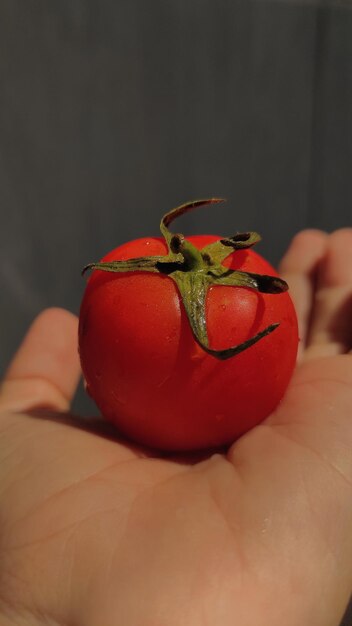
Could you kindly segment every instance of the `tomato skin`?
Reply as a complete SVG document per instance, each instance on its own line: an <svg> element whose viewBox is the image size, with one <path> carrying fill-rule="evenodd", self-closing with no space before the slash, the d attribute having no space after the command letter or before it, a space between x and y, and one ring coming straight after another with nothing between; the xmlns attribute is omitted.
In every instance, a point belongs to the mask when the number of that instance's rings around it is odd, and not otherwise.
<svg viewBox="0 0 352 626"><path fill-rule="evenodd" d="M298 340L297 318L289 293L263 294L244 287L213 286L209 290L206 303L206 316L210 347L219 350L241 343L273 323L281 323L277 329L240 354L225 361L221 361L204 352L194 339L175 282L168 276L143 272L119 274L95 270L89 279L81 305L79 331L79 347L81 363L88 390L105 418L114 423L122 434L141 444L168 451L183 451L203 449L227 445L268 416L282 399L296 363ZM122 260L143 256L164 255L168 252L163 238L141 238L122 245L105 256L101 261ZM278 276L272 265L251 249L233 252L224 262L226 266L260 274ZM220 238L212 235L196 235L187 238L199 249Z"/></svg>

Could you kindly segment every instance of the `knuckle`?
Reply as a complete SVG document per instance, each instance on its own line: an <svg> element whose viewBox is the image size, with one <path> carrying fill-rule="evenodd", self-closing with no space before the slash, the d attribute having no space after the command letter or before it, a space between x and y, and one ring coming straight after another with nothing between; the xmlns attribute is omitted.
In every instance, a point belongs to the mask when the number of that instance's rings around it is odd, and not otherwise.
<svg viewBox="0 0 352 626"><path fill-rule="evenodd" d="M318 229L308 228L299 232L294 236L293 240L293 244L301 247L305 247L314 243L322 243L322 244L326 243L328 237L328 233Z"/></svg>
<svg viewBox="0 0 352 626"><path fill-rule="evenodd" d="M329 247L333 249L344 247L352 247L352 227L342 227L332 232L329 237Z"/></svg>

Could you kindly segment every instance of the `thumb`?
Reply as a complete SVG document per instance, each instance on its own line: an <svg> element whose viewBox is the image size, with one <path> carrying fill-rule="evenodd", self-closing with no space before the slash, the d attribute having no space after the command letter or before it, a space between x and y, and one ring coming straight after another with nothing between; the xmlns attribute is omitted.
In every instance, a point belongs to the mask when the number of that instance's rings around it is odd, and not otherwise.
<svg viewBox="0 0 352 626"><path fill-rule="evenodd" d="M36 408L49 408L55 410L64 411L68 410L77 386L80 374L80 368L77 345L77 330L78 320L74 315L65 310L57 308L45 309L34 321L8 368L0 389L0 411L24 411Z"/></svg>

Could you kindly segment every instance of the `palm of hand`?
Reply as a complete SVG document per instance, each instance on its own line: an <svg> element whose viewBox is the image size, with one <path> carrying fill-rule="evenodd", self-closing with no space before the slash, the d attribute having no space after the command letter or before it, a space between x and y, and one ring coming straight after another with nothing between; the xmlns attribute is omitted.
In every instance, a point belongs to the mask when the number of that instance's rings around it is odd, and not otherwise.
<svg viewBox="0 0 352 626"><path fill-rule="evenodd" d="M110 438L108 427L83 425L77 419L48 413L11 413L11 409L30 409L43 403L64 409L63 394L69 396L75 385L77 363L71 352L76 321L63 312L51 311L42 316L10 369L2 391L1 445L2 466L0 524L1 533L0 608L4 624L75 624L87 626L166 626L218 624L247 626L266 624L337 626L351 589L352 540L348 533L352 523L352 509L349 503L352 460L349 453L352 367L347 351L346 303L351 296L351 277L335 271L340 263L341 239L351 241L349 232L342 231L329 237L311 232L298 237L282 263L297 304L306 351L282 404L268 420L239 440L225 456L219 454L197 460L154 457ZM65 326L65 349L56 352L56 369L62 373L59 389L26 369L31 340L38 346L38 332L50 334L53 322ZM307 276L321 257L318 290L312 299L312 282ZM336 320L344 306L346 310L336 326ZM58 375L46 377L57 383Z"/></svg>

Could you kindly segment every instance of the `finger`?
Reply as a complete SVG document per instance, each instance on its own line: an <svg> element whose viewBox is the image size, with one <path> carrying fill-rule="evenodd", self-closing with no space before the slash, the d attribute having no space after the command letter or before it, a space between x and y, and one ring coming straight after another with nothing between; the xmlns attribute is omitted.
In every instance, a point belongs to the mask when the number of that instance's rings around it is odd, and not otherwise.
<svg viewBox="0 0 352 626"><path fill-rule="evenodd" d="M302 356L306 344L311 310L313 303L317 269L321 260L326 252L328 235L322 231L311 229L302 231L295 236L288 250L284 256L279 266L279 273L287 282L289 286L291 296L294 303L297 314L300 340L299 353L299 360Z"/></svg>
<svg viewBox="0 0 352 626"><path fill-rule="evenodd" d="M307 340L307 347L305 358L311 358L336 355L346 353L352 348L352 250L352 228L344 228L336 231L329 236L327 249L319 267L317 287L309 332Z"/></svg>
<svg viewBox="0 0 352 626"><path fill-rule="evenodd" d="M64 411L68 409L76 389L80 374L80 368L77 345L77 330L78 320L74 315L63 309L52 308L44 311L34 320L6 373L0 390L0 410L21 411L42 407Z"/></svg>

